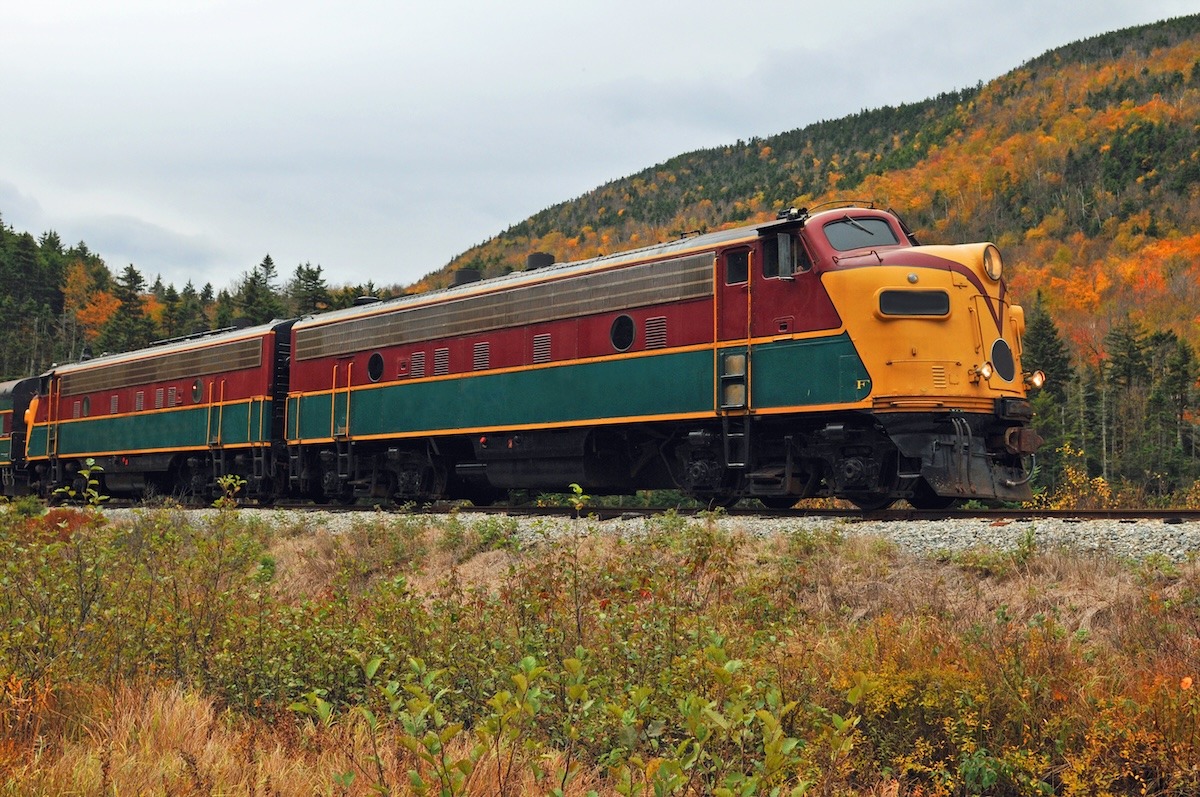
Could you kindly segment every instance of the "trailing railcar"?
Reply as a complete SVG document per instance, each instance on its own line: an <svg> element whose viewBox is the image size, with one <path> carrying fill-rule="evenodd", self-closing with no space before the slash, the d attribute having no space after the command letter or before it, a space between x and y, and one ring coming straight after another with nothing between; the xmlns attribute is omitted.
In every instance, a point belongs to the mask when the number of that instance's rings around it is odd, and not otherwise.
<svg viewBox="0 0 1200 797"><path fill-rule="evenodd" d="M28 488L25 465L26 411L37 390L39 378L33 377L0 383L0 494L7 496L21 495L27 492Z"/></svg>
<svg viewBox="0 0 1200 797"><path fill-rule="evenodd" d="M450 495L484 501L512 489L561 490L574 481L593 493L672 487L715 504L754 496L771 506L816 495L839 496L865 507L884 506L901 497L923 506L945 505L961 498L1027 500L1030 457L1037 448L1020 360L1023 315L1005 294L999 251L991 244L921 247L895 215L875 208L847 207L815 213L789 211L774 222L703 235L580 262L552 264L441 291L300 319L291 329L292 362L285 431L291 491L321 499L366 496L421 500Z"/></svg>
<svg viewBox="0 0 1200 797"><path fill-rule="evenodd" d="M112 495L157 493L211 496L220 477L234 474L247 480L247 495L263 499L274 497L287 482L277 460L275 441L281 439L288 372L289 320L238 330L225 331L166 342L148 348L52 368L38 380L37 394L30 402L25 464L31 489L46 495L59 487L82 479L78 474L89 458L102 468L102 489Z"/></svg>

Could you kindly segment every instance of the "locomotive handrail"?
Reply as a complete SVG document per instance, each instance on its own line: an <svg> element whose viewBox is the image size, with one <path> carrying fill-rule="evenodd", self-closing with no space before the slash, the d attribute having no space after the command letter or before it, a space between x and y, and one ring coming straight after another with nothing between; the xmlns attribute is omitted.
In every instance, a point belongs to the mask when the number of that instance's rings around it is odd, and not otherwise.
<svg viewBox="0 0 1200 797"><path fill-rule="evenodd" d="M330 397L330 439L336 439L340 437L350 438L350 413L353 361L348 361L346 365L346 377L344 415L343 425L340 431L337 425L338 405L338 373L340 366L339 362L334 364Z"/></svg>
<svg viewBox="0 0 1200 797"><path fill-rule="evenodd" d="M223 414L226 382L223 378L220 382L220 395L214 402L214 392L217 380L212 380L209 384L209 400L207 412L206 441L209 446L219 446L222 441ZM214 439L213 430L213 416L215 411L216 417L216 434Z"/></svg>
<svg viewBox="0 0 1200 797"><path fill-rule="evenodd" d="M52 460L57 457L58 445L58 403L61 398L61 380L52 377L49 382L47 417L47 456Z"/></svg>

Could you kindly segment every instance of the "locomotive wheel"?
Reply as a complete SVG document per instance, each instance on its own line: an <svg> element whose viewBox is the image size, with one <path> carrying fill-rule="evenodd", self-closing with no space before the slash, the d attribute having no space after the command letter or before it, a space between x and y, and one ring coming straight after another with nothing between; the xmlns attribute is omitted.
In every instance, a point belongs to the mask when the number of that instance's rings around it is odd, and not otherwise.
<svg viewBox="0 0 1200 797"><path fill-rule="evenodd" d="M921 479L914 489L912 494L907 500L915 509L936 511L951 508L959 503L959 499L952 496L942 496L937 494L924 479Z"/></svg>
<svg viewBox="0 0 1200 797"><path fill-rule="evenodd" d="M893 505L896 499L886 494L876 494L868 493L851 496L847 496L847 499L858 508L864 512L869 512L885 510Z"/></svg>

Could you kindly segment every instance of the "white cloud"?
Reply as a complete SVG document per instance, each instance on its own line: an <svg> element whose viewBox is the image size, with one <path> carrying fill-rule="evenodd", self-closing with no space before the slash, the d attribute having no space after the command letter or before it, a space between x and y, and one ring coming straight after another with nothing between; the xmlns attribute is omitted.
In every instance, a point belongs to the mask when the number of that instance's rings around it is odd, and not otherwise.
<svg viewBox="0 0 1200 797"><path fill-rule="evenodd" d="M865 2L835 7L771 0L734 4L697 0L685 6L649 0L549 4L528 0L423 3L355 0L332 5L314 0L132 0L110 5L79 0L43 0L8 10L0 30L0 98L7 120L0 128L0 216L11 226L38 234L53 227L65 241L83 240L116 270L131 262L148 278L225 287L269 252L285 276L300 262L320 263L331 282L409 282L445 264L449 258L543 208L690 150L779 132L885 104L896 105L991 79L1052 47L1129 25L1192 12L1179 0L1063 2Z"/></svg>

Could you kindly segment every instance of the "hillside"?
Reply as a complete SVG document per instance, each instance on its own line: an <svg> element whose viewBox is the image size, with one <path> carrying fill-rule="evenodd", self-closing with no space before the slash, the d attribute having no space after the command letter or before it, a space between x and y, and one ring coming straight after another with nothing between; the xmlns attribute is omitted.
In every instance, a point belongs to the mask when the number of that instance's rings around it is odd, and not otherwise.
<svg viewBox="0 0 1200 797"><path fill-rule="evenodd" d="M840 198L870 199L898 210L926 243L995 240L1007 254L1014 292L1028 302L1039 292L1080 355L1096 356L1110 327L1125 317L1197 342L1194 307L1200 270L1189 255L1200 250L1200 204L1196 190L1200 158L1200 14L1102 35L1053 50L976 89L944 94L917 104L882 108L720 148L690 152L547 209L456 258L447 268L428 276L420 287L446 284L453 269L472 266L492 275L521 267L527 252L547 251L563 261L673 237L685 230L708 229L772 217L778 209Z"/></svg>

